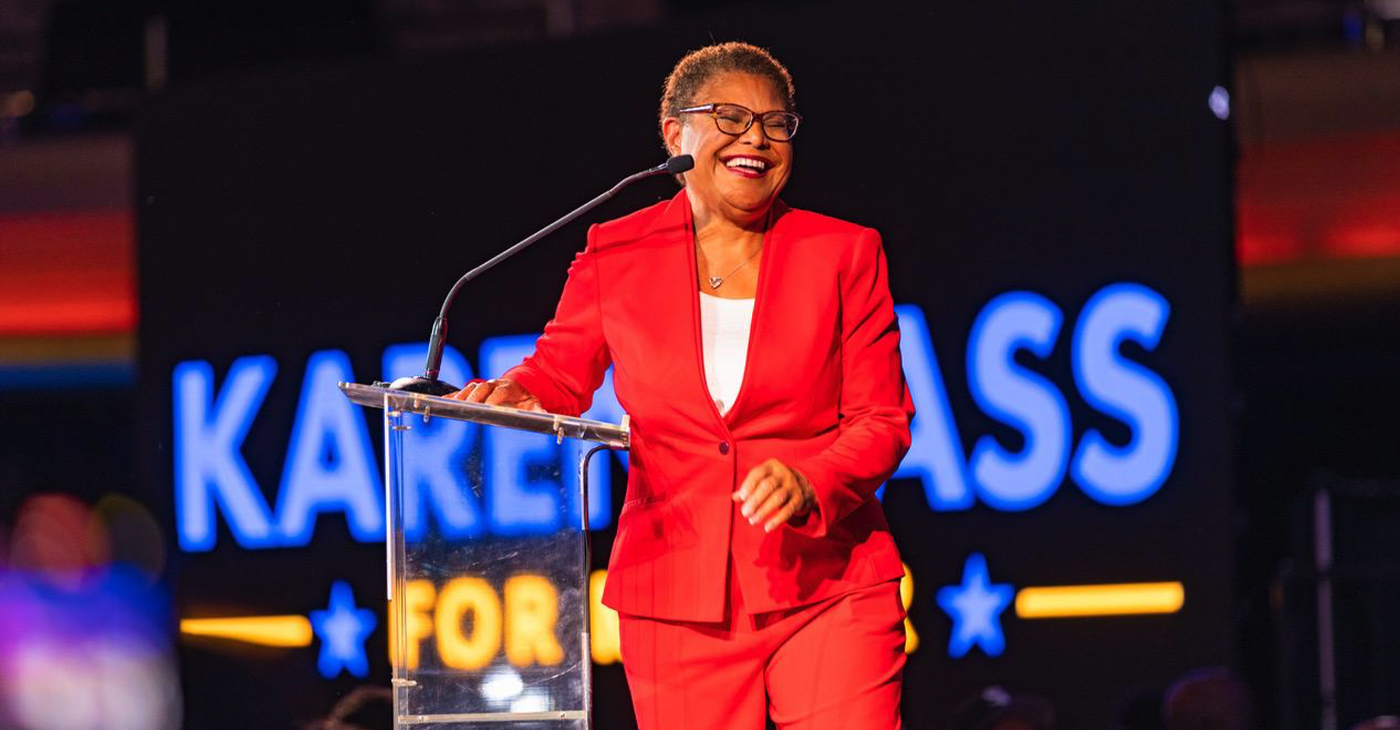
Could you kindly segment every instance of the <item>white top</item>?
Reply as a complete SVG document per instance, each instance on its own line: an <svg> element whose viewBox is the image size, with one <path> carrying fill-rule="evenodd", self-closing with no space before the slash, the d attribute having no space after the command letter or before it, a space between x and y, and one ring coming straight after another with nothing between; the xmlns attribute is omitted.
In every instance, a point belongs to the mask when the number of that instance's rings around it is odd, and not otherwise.
<svg viewBox="0 0 1400 730"><path fill-rule="evenodd" d="M722 416L733 406L741 385L745 369L750 329L755 299L727 299L700 292L700 307L704 366L708 390Z"/></svg>

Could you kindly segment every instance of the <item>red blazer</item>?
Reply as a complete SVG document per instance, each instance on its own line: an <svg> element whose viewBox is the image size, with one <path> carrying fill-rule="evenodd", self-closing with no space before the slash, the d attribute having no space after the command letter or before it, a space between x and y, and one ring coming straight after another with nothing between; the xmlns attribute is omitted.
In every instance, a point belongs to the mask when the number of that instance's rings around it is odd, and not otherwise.
<svg viewBox="0 0 1400 730"><path fill-rule="evenodd" d="M616 398L632 419L628 490L619 518L603 602L628 614L676 620L717 621L724 617L731 554L747 611L756 613L798 606L903 575L901 561L874 490L890 476L909 447L913 408L900 364L899 337L880 238L877 231L777 203L762 258L743 383L729 412L722 417L713 404L704 375L690 203L684 189L672 199L589 229L587 248L574 260L554 318L547 324L531 358L504 375L524 385L549 412L575 415L587 409L608 365L613 364ZM817 495L817 509L799 526L785 526L768 535L741 516L731 495L749 470L772 456L807 475Z"/></svg>

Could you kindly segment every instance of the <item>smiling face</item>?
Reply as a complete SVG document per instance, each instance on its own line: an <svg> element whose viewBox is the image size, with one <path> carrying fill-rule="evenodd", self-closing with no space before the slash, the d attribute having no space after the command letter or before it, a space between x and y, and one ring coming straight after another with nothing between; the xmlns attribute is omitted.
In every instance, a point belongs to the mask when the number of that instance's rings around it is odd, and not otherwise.
<svg viewBox="0 0 1400 730"><path fill-rule="evenodd" d="M703 227L713 217L719 217L742 227L751 227L760 222L786 183L790 174L793 155L792 142L774 142L765 137L757 120L743 134L736 136L720 132L711 116L704 114L686 114L668 118L663 121L663 136L670 154L691 154L696 166L684 176L698 227ZM730 72L720 74L708 81L693 101L693 106L715 103L737 104L759 113L785 109L783 101L768 79L747 73Z"/></svg>

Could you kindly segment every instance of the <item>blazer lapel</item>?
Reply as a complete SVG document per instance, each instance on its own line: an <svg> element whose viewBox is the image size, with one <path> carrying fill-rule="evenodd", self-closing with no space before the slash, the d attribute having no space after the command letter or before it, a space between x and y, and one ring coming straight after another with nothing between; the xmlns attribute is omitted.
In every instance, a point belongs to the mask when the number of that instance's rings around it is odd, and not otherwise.
<svg viewBox="0 0 1400 730"><path fill-rule="evenodd" d="M781 200L776 200L773 205L768 229L765 233L755 300L746 351L744 374L733 404L722 418L726 428L733 426L738 416L753 397L749 392L761 387L761 368L766 361L763 350L764 333L769 326L781 326L773 320L774 298L772 289L780 284L781 277L779 273L784 267L784 260L788 253L781 222L788 208ZM698 310L695 325L699 336ZM696 280L692 277L692 289ZM701 370L702 378L704 373L702 364ZM698 293L695 297L698 303Z"/></svg>
<svg viewBox="0 0 1400 730"><path fill-rule="evenodd" d="M687 193L683 187L673 198L658 218L650 236L661 241L660 254L662 258L650 285L664 288L665 311L675 313L675 318L670 320L680 333L688 331L689 337L682 336L679 340L688 343L689 352L676 352L677 362L689 362L692 377L686 378L693 386L692 392L674 394L681 399L699 398L703 401L702 411L711 413L714 421L727 431L727 426L713 403L705 375L697 282L698 274L695 254L692 212ZM679 274L679 281L672 275Z"/></svg>
<svg viewBox="0 0 1400 730"><path fill-rule="evenodd" d="M654 284L675 292L666 296L667 308L688 319L690 353L697 393L676 395L683 398L700 397L717 424L727 432L752 396L747 396L748 391L761 387L761 374L764 363L763 350L764 333L768 327L781 325L773 320L772 288L780 285L780 273L790 252L783 234L783 220L789 208L780 200L774 202L771 223L766 234L747 349L744 376L734 402L727 413L722 415L715 406L706 379L699 303L698 274L695 254L692 214L686 190L682 189L671 201L658 219L650 236L664 240L663 255L666 263L657 274ZM684 281L676 282L666 272L683 272ZM676 326L687 327L686 321L677 319Z"/></svg>

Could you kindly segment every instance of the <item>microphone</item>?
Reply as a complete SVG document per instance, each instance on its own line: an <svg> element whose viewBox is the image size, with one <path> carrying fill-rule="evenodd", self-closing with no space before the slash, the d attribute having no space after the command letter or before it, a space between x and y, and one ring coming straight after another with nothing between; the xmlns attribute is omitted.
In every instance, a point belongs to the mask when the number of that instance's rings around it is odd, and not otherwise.
<svg viewBox="0 0 1400 730"><path fill-rule="evenodd" d="M606 191L523 240L506 249L463 275L451 288L432 326L424 375L399 378L388 385L389 389L439 396L454 392L460 388L438 380L447 330L447 314L458 292L468 282L613 197L624 188L642 179L664 174L677 175L695 167L692 155L676 155L660 164L626 177Z"/></svg>
<svg viewBox="0 0 1400 730"><path fill-rule="evenodd" d="M694 167L694 161L693 156L686 154L670 157L663 165L667 173L672 175L681 174L688 171Z"/></svg>

